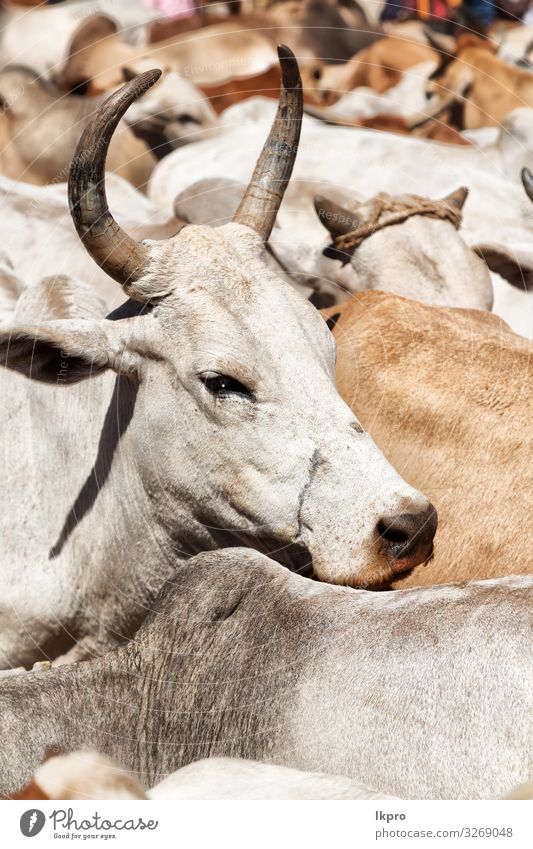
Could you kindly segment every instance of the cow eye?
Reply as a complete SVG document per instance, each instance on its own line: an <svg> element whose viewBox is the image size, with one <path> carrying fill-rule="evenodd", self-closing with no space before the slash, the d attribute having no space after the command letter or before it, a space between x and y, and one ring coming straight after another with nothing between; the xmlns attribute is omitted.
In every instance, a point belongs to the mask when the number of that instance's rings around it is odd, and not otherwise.
<svg viewBox="0 0 533 849"><path fill-rule="evenodd" d="M184 124L190 123L198 125L201 123L197 118L193 116L188 113L181 113L177 119L179 123Z"/></svg>
<svg viewBox="0 0 533 849"><path fill-rule="evenodd" d="M254 400L254 395L246 386L234 378L229 376L216 373L204 373L200 378L205 387L218 399L222 399L234 396L241 397L250 400Z"/></svg>

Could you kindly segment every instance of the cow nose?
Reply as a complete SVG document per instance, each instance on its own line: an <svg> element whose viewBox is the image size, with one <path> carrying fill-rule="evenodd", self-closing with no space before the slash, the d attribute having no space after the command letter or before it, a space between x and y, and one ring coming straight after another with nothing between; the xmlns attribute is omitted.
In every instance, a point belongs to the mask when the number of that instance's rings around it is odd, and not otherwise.
<svg viewBox="0 0 533 849"><path fill-rule="evenodd" d="M434 537L437 529L438 517L435 507L431 503L426 510L416 513L408 513L382 518L377 525L379 537L378 543L380 552L385 555L390 562L394 572L401 572L411 569L415 566L426 561L432 555Z"/></svg>

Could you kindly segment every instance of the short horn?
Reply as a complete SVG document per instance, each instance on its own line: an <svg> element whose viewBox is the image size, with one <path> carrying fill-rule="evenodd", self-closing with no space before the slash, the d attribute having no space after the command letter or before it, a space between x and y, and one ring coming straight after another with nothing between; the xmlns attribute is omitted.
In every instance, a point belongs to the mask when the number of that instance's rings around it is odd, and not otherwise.
<svg viewBox="0 0 533 849"><path fill-rule="evenodd" d="M529 199L533 201L533 175L529 169L524 166L521 171L521 177L524 188L527 195L528 195Z"/></svg>
<svg viewBox="0 0 533 849"><path fill-rule="evenodd" d="M86 126L79 141L71 164L69 176L69 206L76 229L85 247L97 264L110 276L124 286L128 295L135 299L135 290L128 288L145 273L149 258L149 248L127 235L117 223L109 211L105 188L105 161L110 141L119 122L131 104L148 90L161 76L161 70L150 70L133 79L104 101Z"/></svg>
<svg viewBox="0 0 533 849"><path fill-rule="evenodd" d="M314 197L314 204L315 210L321 222L333 238L341 236L356 229L361 224L361 219L355 214L349 210L330 200L319 195Z"/></svg>
<svg viewBox="0 0 533 849"><path fill-rule="evenodd" d="M442 199L443 202L451 206L460 211L461 211L467 198L469 193L469 189L463 186L454 191Z"/></svg>
<svg viewBox="0 0 533 849"><path fill-rule="evenodd" d="M269 135L258 160L252 177L234 217L233 221L250 227L257 231L264 241L268 240L293 169L300 135L303 109L302 85L296 57L286 45L279 45L278 49L281 71L281 89L278 110Z"/></svg>

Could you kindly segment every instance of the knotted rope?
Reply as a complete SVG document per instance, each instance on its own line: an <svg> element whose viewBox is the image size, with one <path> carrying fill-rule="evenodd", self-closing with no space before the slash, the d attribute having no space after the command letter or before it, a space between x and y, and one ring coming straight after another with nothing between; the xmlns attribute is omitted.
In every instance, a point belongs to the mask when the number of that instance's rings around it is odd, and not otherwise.
<svg viewBox="0 0 533 849"><path fill-rule="evenodd" d="M371 208L369 217L358 225L355 229L334 238L334 244L337 249L345 252L357 247L367 238L374 233L388 226L400 223L415 215L423 215L443 220L449 220L458 230L462 219L462 211L456 207L442 200L432 200L415 195L409 195L402 198L393 198L381 192L369 202Z"/></svg>

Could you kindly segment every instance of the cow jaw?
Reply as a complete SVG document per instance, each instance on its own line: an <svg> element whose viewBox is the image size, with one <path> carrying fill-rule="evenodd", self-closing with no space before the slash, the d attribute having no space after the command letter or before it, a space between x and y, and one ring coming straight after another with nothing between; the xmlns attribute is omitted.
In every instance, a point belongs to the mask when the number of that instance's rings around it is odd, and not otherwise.
<svg viewBox="0 0 533 849"><path fill-rule="evenodd" d="M250 229L234 223L216 229L190 225L168 243L153 243L149 271L137 286L166 293L147 316L140 316L135 348L148 353L140 369L139 413L132 423L138 468L149 492L156 520L187 553L239 542L257 547L284 561L288 545L304 546L311 558L315 575L320 579L355 585L376 585L428 557L429 549L400 557L380 539L379 525L386 517L422 513L430 507L426 499L401 480L337 394L335 383L335 353L333 339L320 315L269 268L262 240ZM231 380L236 391L216 396L210 387L217 374ZM176 514L176 503L187 503L186 532Z"/></svg>

